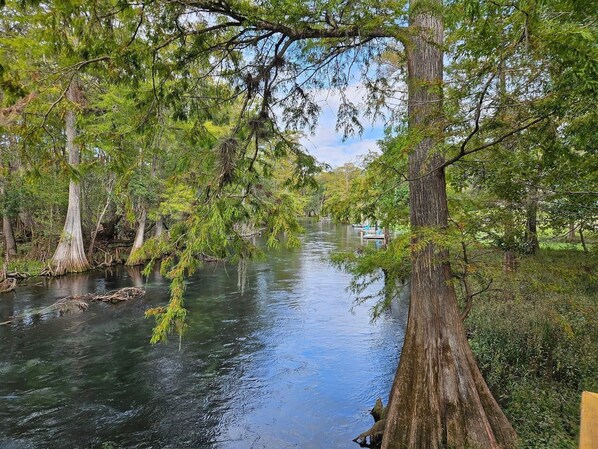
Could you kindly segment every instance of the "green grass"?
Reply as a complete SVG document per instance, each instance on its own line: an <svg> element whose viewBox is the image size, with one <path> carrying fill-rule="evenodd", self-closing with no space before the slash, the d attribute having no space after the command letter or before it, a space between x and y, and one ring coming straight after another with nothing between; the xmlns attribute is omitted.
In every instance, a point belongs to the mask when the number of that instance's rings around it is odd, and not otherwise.
<svg viewBox="0 0 598 449"><path fill-rule="evenodd" d="M540 241L540 249L561 250L578 251L583 252L583 247L581 243L558 242L552 241ZM595 245L587 244L588 250L592 251Z"/></svg>
<svg viewBox="0 0 598 449"><path fill-rule="evenodd" d="M45 263L35 260L22 258L22 259L12 259L8 265L8 272L28 273L28 275L35 276L39 275L45 266Z"/></svg>

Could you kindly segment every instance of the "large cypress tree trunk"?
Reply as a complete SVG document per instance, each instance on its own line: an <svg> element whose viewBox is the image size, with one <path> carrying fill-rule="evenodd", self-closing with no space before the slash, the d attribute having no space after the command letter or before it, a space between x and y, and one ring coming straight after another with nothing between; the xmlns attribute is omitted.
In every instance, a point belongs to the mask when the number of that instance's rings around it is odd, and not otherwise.
<svg viewBox="0 0 598 449"><path fill-rule="evenodd" d="M130 253L126 263L127 266L137 265L143 262L143 259L140 254L140 250L143 245L144 241L145 227L146 225L147 211L145 207L143 207L139 221L133 246Z"/></svg>
<svg viewBox="0 0 598 449"><path fill-rule="evenodd" d="M81 192L80 185L77 180L71 179L69 183L69 197L67 214L62 234L57 248L50 262L50 272L54 275L61 275L67 273L84 271L90 269L85 253L82 235L80 202ZM77 167L80 161L80 149L76 142L76 118L74 110L70 109L65 113L66 131L66 146L69 164L73 167ZM80 103L81 92L77 82L73 79L67 91L67 99L72 103Z"/></svg>
<svg viewBox="0 0 598 449"><path fill-rule="evenodd" d="M405 341L397 373L391 393L383 442L383 449L488 448L508 448L514 445L516 438L514 431L491 394L477 366L467 340L459 313L446 249L433 241L412 252L411 302ZM441 142L442 123L443 27L441 16L442 0L412 2L411 27L421 30L408 49L409 126L414 130L426 133L409 158L410 189L410 217L414 246L419 246L417 234L428 227L441 231L448 224L448 213L444 169L439 169L422 176L442 164L444 158L435 152L437 144Z"/></svg>

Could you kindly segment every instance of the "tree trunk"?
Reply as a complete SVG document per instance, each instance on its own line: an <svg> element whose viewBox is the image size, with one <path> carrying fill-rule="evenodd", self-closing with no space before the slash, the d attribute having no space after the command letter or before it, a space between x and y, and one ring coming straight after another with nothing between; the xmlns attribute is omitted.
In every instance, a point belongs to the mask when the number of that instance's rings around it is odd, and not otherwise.
<svg viewBox="0 0 598 449"><path fill-rule="evenodd" d="M155 225L154 236L155 238L159 238L162 236L164 228L163 224L163 220L161 216L160 216L156 222ZM152 177L157 178L158 176L158 170L159 162L157 156L154 155L152 162Z"/></svg>
<svg viewBox="0 0 598 449"><path fill-rule="evenodd" d="M504 240L503 247L504 251L503 258L503 269L505 273L514 273L517 269L517 264L516 253L518 248L515 230L514 218L511 204L507 202L507 210L505 215L504 228Z"/></svg>
<svg viewBox="0 0 598 449"><path fill-rule="evenodd" d="M98 234L102 240L107 241L114 240L118 238L118 232L117 226L121 219L122 219L122 215L118 214L109 219L107 222L102 223L101 229Z"/></svg>
<svg viewBox="0 0 598 449"><path fill-rule="evenodd" d="M432 242L412 253L411 301L405 341L392 390L382 448L386 449L484 448L506 448L514 446L516 438L514 431L491 394L477 366L467 340L459 314L447 253L443 246ZM417 234L428 227L440 231L448 225L448 215L444 169L438 169L424 176L433 167L439 166L445 158L434 153L436 144L441 142L442 119L443 29L439 10L442 5L441 0L434 0L430 3L412 2L411 27L421 30L419 36L415 37L408 49L409 127L426 134L409 157L410 193L410 217L414 244L418 241ZM430 4L431 12L425 12L420 8Z"/></svg>
<svg viewBox="0 0 598 449"><path fill-rule="evenodd" d="M71 179L69 183L69 197L67 214L62 234L57 248L50 262L50 272L54 275L61 275L67 273L84 271L90 269L85 253L82 235L80 201L81 194L79 181ZM76 141L75 114L74 110L68 110L65 115L66 125L66 147L69 163L74 169L78 166L80 159L80 149ZM79 103L81 95L80 87L74 79L68 88L66 96L71 103Z"/></svg>
<svg viewBox="0 0 598 449"><path fill-rule="evenodd" d="M97 236L102 225L102 220L107 211L110 204L111 200L112 187L110 187L107 196L106 202L104 207L97 220L96 225L93 232L92 232L87 255L88 260L93 264L95 264L93 257L94 255L94 249Z"/></svg>
<svg viewBox="0 0 598 449"><path fill-rule="evenodd" d="M143 260L140 256L139 250L143 245L144 241L144 237L146 222L147 212L145 207L143 207L139 221L133 246L130 253L126 263L127 266L137 265L143 262Z"/></svg>
<svg viewBox="0 0 598 449"><path fill-rule="evenodd" d="M155 226L154 236L159 239L162 235L164 230L163 220L164 219L160 218L156 221Z"/></svg>
<svg viewBox="0 0 598 449"><path fill-rule="evenodd" d="M12 225L9 217L5 213L3 216L3 232L5 244L5 253L7 262L11 258L17 256L17 249L13 231Z"/></svg>
<svg viewBox="0 0 598 449"><path fill-rule="evenodd" d="M505 273L514 273L517 269L517 262L516 258L515 253L512 249L507 249L504 251L503 258L503 269Z"/></svg>
<svg viewBox="0 0 598 449"><path fill-rule="evenodd" d="M5 259L7 262L13 257L17 256L17 250L12 224L6 210L2 211L2 228L4 240L5 254ZM0 197L3 197L5 192L4 185L0 184Z"/></svg>
<svg viewBox="0 0 598 449"><path fill-rule="evenodd" d="M17 254L17 250L11 221L7 210L2 210L2 230L4 238L5 260L7 263L11 257L15 257ZM4 180L9 178L4 171L3 151L0 145L0 200L4 200L5 191ZM9 137L6 141L8 146L13 141ZM10 167L8 167L8 171L10 171Z"/></svg>
<svg viewBox="0 0 598 449"><path fill-rule="evenodd" d="M585 239L583 232L583 227L584 226L580 225L579 230L580 239L583 250L586 253L588 253L588 249L586 244Z"/></svg>
<svg viewBox="0 0 598 449"><path fill-rule="evenodd" d="M576 227L574 222L573 221L569 223L569 227L566 240L569 242L573 242L575 239L575 233Z"/></svg>
<svg viewBox="0 0 598 449"><path fill-rule="evenodd" d="M537 253L539 249L539 243L537 235L537 200L535 190L529 199L526 210L526 218L525 241L526 239L525 249L526 253L533 255Z"/></svg>

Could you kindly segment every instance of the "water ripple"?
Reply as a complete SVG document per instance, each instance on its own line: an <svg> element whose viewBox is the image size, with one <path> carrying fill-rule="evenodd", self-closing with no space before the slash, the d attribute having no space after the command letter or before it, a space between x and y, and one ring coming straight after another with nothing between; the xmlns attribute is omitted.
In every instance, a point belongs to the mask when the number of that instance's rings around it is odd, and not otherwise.
<svg viewBox="0 0 598 449"><path fill-rule="evenodd" d="M245 293L238 292L236 267L207 267L189 281L186 298L189 329L178 352L178 339L156 347L147 344L153 323L142 316L147 307L165 304L168 299L168 283L156 273L147 280L147 295L143 300L115 306L94 303L83 315L33 317L10 327L0 327L0 436L0 449L91 448L163 448L248 449L274 448L352 448L351 438L371 424L368 412L377 397L386 397L393 378L402 339L403 312L370 323L369 304L351 309L353 299L346 289L351 278L328 264L330 251L352 248L360 242L357 234L347 227L309 222L300 249L282 249L269 253L267 260L248 264ZM136 271L118 268L48 281L47 287L20 287L16 297L0 302L0 321L8 316L43 307L63 296L90 291L112 289L145 282Z"/></svg>

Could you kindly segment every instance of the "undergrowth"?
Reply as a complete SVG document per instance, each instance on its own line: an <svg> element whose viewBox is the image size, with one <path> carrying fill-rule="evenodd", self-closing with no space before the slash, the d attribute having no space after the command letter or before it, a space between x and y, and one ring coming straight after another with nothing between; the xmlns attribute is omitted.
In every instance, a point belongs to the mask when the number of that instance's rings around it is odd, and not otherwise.
<svg viewBox="0 0 598 449"><path fill-rule="evenodd" d="M579 428L581 391L585 390L598 391L598 279L596 273L596 255L572 251L544 250L537 256L520 259L516 273L505 274L500 271L500 260L494 260L494 290L477 300L466 322L470 343L487 382L520 437L520 448L531 449L576 448Z"/></svg>

